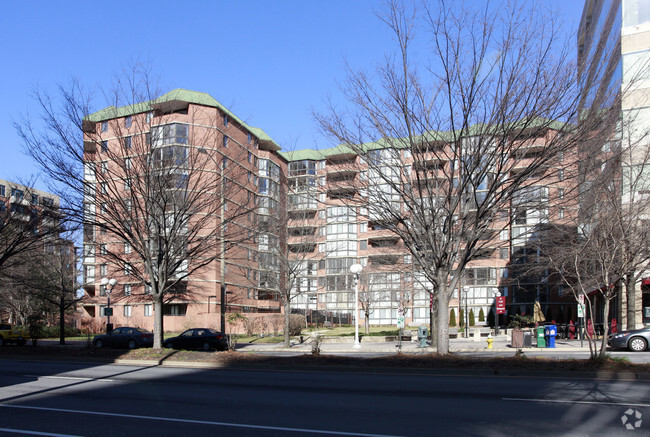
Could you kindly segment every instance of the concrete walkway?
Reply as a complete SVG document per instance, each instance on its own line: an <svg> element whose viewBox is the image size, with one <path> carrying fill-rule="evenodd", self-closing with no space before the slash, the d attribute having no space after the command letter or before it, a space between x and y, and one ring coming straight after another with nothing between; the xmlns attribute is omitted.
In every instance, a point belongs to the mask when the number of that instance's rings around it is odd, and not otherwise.
<svg viewBox="0 0 650 437"><path fill-rule="evenodd" d="M355 350L352 337L331 339L325 338L320 347L321 353L332 354L384 354L398 351L398 341L369 341L372 337L361 339L360 348ZM478 342L471 338L450 339L450 352L510 352L515 353L517 349L510 347L511 339L509 335L500 335L494 338L493 349L487 349L487 338L483 337ZM237 345L237 350L247 352L273 353L277 352L312 353L312 340L306 337L304 343L292 342L292 348L284 348L283 344L243 343ZM556 348L523 348L523 351L552 352L589 352L589 346L586 340L581 348L580 340L556 340ZM428 347L424 348L419 348L419 342L411 341L402 341L401 346L402 353L422 354L436 352L435 348Z"/></svg>

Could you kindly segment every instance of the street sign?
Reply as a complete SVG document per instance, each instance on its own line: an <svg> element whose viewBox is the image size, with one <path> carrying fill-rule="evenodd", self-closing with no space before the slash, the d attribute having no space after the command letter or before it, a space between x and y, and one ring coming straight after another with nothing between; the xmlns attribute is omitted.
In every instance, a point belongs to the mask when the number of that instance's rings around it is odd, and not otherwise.
<svg viewBox="0 0 650 437"><path fill-rule="evenodd" d="M399 316L397 320L397 328L401 328L400 329L405 327L405 323L404 318L403 316Z"/></svg>
<svg viewBox="0 0 650 437"><path fill-rule="evenodd" d="M104 316L112 316L113 314L113 309L112 307L110 308L105 307L104 310Z"/></svg>
<svg viewBox="0 0 650 437"><path fill-rule="evenodd" d="M505 296L500 296L496 297L496 308L497 314L505 314L506 312L506 303Z"/></svg>
<svg viewBox="0 0 650 437"><path fill-rule="evenodd" d="M578 297L579 299L579 303L580 305L584 305L584 294L580 294Z"/></svg>
<svg viewBox="0 0 650 437"><path fill-rule="evenodd" d="M577 308L578 310L578 316L579 318L583 318L584 316L584 304L579 304Z"/></svg>

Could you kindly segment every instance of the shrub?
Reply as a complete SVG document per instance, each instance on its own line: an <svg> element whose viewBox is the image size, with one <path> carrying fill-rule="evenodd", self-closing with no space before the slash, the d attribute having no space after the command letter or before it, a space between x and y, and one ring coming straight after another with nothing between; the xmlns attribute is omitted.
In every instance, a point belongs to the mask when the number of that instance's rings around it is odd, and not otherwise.
<svg viewBox="0 0 650 437"><path fill-rule="evenodd" d="M459 312L459 327L462 328L466 325L465 324L464 310L461 308Z"/></svg>
<svg viewBox="0 0 650 437"><path fill-rule="evenodd" d="M533 317L531 316L522 315L516 314L511 320L510 324L507 326L510 328L520 328L532 326L534 325Z"/></svg>
<svg viewBox="0 0 650 437"><path fill-rule="evenodd" d="M485 316L483 308L481 308L479 314L479 322L484 322L485 320Z"/></svg>
<svg viewBox="0 0 650 437"><path fill-rule="evenodd" d="M475 317L473 309L470 309L469 316L469 326L475 326Z"/></svg>
<svg viewBox="0 0 650 437"><path fill-rule="evenodd" d="M300 335L305 325L305 320L304 316L296 314L290 315L289 330L289 336L295 336Z"/></svg>
<svg viewBox="0 0 650 437"><path fill-rule="evenodd" d="M454 327L456 326L456 320L455 311L452 307L450 314L449 321L449 326Z"/></svg>

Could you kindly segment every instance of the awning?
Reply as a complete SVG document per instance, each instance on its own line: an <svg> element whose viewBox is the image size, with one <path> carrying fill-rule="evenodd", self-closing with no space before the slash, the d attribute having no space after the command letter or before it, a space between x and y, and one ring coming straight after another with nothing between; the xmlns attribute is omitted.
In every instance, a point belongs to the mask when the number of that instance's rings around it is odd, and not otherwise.
<svg viewBox="0 0 650 437"><path fill-rule="evenodd" d="M643 279L642 280L642 285L650 285L650 278L645 278Z"/></svg>

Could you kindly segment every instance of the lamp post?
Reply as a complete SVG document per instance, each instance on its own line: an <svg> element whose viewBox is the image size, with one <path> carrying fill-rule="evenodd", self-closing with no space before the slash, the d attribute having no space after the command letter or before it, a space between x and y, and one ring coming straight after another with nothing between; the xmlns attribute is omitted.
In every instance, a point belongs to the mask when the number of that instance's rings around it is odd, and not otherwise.
<svg viewBox="0 0 650 437"><path fill-rule="evenodd" d="M469 287L464 285L463 290L465 297L465 312L464 316L465 320L465 338L468 338L468 301Z"/></svg>
<svg viewBox="0 0 650 437"><path fill-rule="evenodd" d="M107 278L101 278L101 285L106 288L107 302L106 312L107 318L107 333L110 333L112 330L112 326L110 322L110 318L112 311L110 304L110 295L113 289L117 282L117 280L113 278L109 279Z"/></svg>
<svg viewBox="0 0 650 437"><path fill-rule="evenodd" d="M355 294L355 305L354 316L355 334L355 338L353 348L357 349L361 347L359 341L358 320L359 304L358 291L359 275L362 270L362 266L359 264L354 264L350 267L350 271L354 274Z"/></svg>
<svg viewBox="0 0 650 437"><path fill-rule="evenodd" d="M497 298L501 296L501 294L498 289L498 288L494 287L493 293L495 300L495 336L500 334L499 333L499 315L497 307Z"/></svg>

